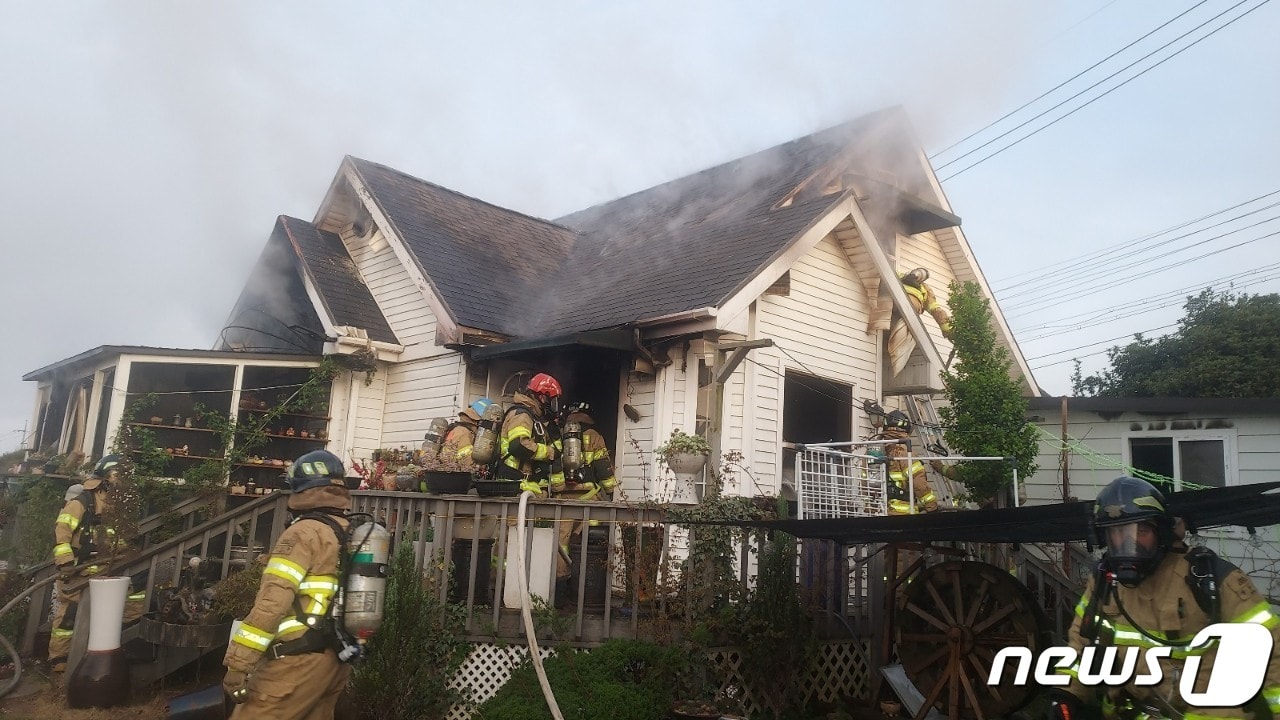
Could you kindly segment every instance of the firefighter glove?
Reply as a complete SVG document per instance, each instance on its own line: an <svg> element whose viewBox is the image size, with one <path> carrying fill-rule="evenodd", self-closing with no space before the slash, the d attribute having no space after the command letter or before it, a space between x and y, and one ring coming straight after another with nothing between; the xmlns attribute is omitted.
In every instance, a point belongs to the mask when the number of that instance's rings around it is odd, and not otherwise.
<svg viewBox="0 0 1280 720"><path fill-rule="evenodd" d="M73 563L68 562L58 566L58 576L61 581L66 582L70 580L74 577Z"/></svg>
<svg viewBox="0 0 1280 720"><path fill-rule="evenodd" d="M222 682L224 690L236 704L247 702L248 696L248 675L244 672L229 668Z"/></svg>

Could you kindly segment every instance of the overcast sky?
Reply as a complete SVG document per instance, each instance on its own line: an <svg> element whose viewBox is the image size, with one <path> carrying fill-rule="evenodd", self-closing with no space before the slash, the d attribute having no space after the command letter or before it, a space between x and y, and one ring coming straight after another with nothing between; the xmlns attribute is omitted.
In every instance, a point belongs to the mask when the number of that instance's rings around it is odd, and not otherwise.
<svg viewBox="0 0 1280 720"><path fill-rule="evenodd" d="M0 42L5 97L0 107L0 208L8 220L3 237L3 323L7 338L0 360L0 451L16 448L33 409L34 387L22 374L105 343L211 348L279 213L312 219L345 153L355 155L534 216L554 217L776 144L890 105L904 105L943 182L943 186L1043 388L1067 394L1073 354L1090 373L1104 366L1103 349L1141 331L1160 336L1182 315L1179 296L1230 277L1248 292L1280 292L1280 222L1274 221L1280 188L1280 5L1263 0L1124 0L920 2L485 2L423 8L429 3L237 2L5 2ZM954 149L940 152L1099 62L1096 68ZM969 169L965 167L1070 111L1071 115ZM1204 217L1201 223L1134 245L1139 238ZM1207 33L1255 7L1254 11L1199 42ZM1029 124L976 150L1026 120ZM1090 252L1115 254L1089 263Z"/></svg>

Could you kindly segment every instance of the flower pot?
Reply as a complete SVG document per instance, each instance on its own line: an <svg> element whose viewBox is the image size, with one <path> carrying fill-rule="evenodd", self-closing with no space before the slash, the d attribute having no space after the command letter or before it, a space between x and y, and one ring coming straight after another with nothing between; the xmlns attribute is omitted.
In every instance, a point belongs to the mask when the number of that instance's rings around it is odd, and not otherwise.
<svg viewBox="0 0 1280 720"><path fill-rule="evenodd" d="M414 474L405 472L396 473L394 482L396 491L407 492L413 491L417 489L417 479Z"/></svg>
<svg viewBox="0 0 1280 720"><path fill-rule="evenodd" d="M454 472L426 471L425 477L426 492L438 494L465 494L471 488L471 476L469 472Z"/></svg>
<svg viewBox="0 0 1280 720"><path fill-rule="evenodd" d="M493 480L475 480L471 483L476 490L478 495L485 497L506 497L517 496L521 493L519 481Z"/></svg>
<svg viewBox="0 0 1280 720"><path fill-rule="evenodd" d="M678 453L668 457L666 462L668 466L676 475L695 475L700 472L705 466L709 456L705 454L683 453Z"/></svg>

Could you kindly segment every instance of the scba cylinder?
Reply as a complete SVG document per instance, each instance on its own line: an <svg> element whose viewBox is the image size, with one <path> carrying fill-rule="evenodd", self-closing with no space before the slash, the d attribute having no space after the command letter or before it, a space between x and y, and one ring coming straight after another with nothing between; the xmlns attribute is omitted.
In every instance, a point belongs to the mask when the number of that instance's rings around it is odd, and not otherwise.
<svg viewBox="0 0 1280 720"><path fill-rule="evenodd" d="M482 464L487 464L492 461L497 445L498 438L501 431L501 424L503 417L503 411L498 403L491 403L485 410L478 424L472 448L472 458L475 463Z"/></svg>
<svg viewBox="0 0 1280 720"><path fill-rule="evenodd" d="M573 473L582 467L582 436L581 425L577 422L571 421L565 423L563 434L563 468L566 473Z"/></svg>
<svg viewBox="0 0 1280 720"><path fill-rule="evenodd" d="M390 535L383 526L375 522L367 522L356 527L351 531L349 545L351 563L344 595L343 625L347 632L361 642L365 641L377 631L383 621L383 608L387 581Z"/></svg>
<svg viewBox="0 0 1280 720"><path fill-rule="evenodd" d="M443 418L435 418L431 422L424 436L424 440L421 447L425 458L429 460L436 458L439 454L448 430L449 423L447 419Z"/></svg>

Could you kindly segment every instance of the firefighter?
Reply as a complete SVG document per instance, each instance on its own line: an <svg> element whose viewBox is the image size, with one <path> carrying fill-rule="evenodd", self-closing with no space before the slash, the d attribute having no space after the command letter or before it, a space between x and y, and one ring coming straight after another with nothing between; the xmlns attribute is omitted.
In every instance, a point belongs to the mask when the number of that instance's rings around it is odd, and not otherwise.
<svg viewBox="0 0 1280 720"><path fill-rule="evenodd" d="M294 518L274 546L252 608L233 635L222 664L228 669L223 680L224 690L239 704L232 716L234 720L250 720L258 718L332 718L337 700L348 680L350 666L339 661L335 649L337 635L329 608L339 588L340 556L348 523L344 514L351 508L351 498L344 481L345 470L340 459L328 450L306 452L293 463L288 472L289 496L286 503Z"/></svg>
<svg viewBox="0 0 1280 720"><path fill-rule="evenodd" d="M1280 621L1244 572L1204 548L1188 549L1179 536L1178 521L1169 514L1163 494L1149 483L1133 477L1119 477L1102 489L1095 500L1094 525L1098 541L1107 550L1076 609L1076 617L1069 631L1069 644L1078 652L1087 645L1147 648L1173 646L1171 656L1160 660L1163 678L1158 685L1140 685L1133 681L1122 687L1084 686L1077 677L1079 663L1056 671L1071 677L1067 687L1052 689L1048 717L1052 720L1076 720L1087 716L1113 718L1147 716L1198 719L1219 717L1250 718L1256 715L1244 707L1198 707L1185 705L1178 688L1185 657L1200 655L1200 677L1196 689L1201 692L1215 661L1216 643L1189 648L1190 641L1203 628L1218 622L1259 623L1270 630L1273 643L1259 702L1267 704L1273 717L1280 713Z"/></svg>
<svg viewBox="0 0 1280 720"><path fill-rule="evenodd" d="M581 404L571 409L565 419L566 427L570 423L577 423L580 429L581 453L580 467L572 473L566 473L565 489L555 496L565 499L583 501L592 501L602 498L610 500L617 483L611 458L603 436L596 430L587 405ZM567 581L571 575L569 560L571 538L582 531L582 521L568 520L560 522L558 533L560 551L557 555L556 573L557 581ZM556 596L559 600L568 598L567 583L564 594L558 586ZM562 444L566 447L570 437L563 432ZM598 521L590 520L591 525L598 525Z"/></svg>
<svg viewBox="0 0 1280 720"><path fill-rule="evenodd" d="M915 504L914 513L931 512L938 509L938 499L927 479L924 464L913 459L908 469L906 459L909 453L906 442L885 445L884 451L888 459L889 482L887 488L888 496L888 507L890 515L914 514L910 502L910 494L907 488L908 476L914 493ZM888 440L909 440L911 424L905 413L895 409L887 414L879 439Z"/></svg>
<svg viewBox="0 0 1280 720"><path fill-rule="evenodd" d="M562 390L557 380L545 372L532 376L524 388L514 394L514 404L505 412L499 440L498 479L520 482L522 490L528 490L539 495L562 492L565 488L565 478L559 456L560 447L559 430L556 424Z"/></svg>
<svg viewBox="0 0 1280 720"><path fill-rule="evenodd" d="M102 457L82 485L73 485L64 496L65 504L55 521L53 559L60 572L55 588L59 603L54 614L48 647L48 662L52 672L64 672L72 641L75 619L86 580L103 572L106 566L92 563L115 542L115 530L103 522L112 505L110 491L120 484L120 456L111 454ZM145 591L133 591L127 598L123 619L125 625L138 621L145 611ZM79 586L69 590L68 585ZM73 492L79 486L80 492Z"/></svg>
<svg viewBox="0 0 1280 720"><path fill-rule="evenodd" d="M938 302L932 291L926 283L930 275L926 268L917 268L899 276L910 303L917 314L927 312L932 316L946 338L951 339L952 335L952 321L950 315Z"/></svg>
<svg viewBox="0 0 1280 720"><path fill-rule="evenodd" d="M458 420L451 424L441 446L440 460L456 460L461 469L470 472L473 468L472 449L480 419L492 402L489 398L480 398L459 413ZM453 454L452 458L445 457L446 453Z"/></svg>

